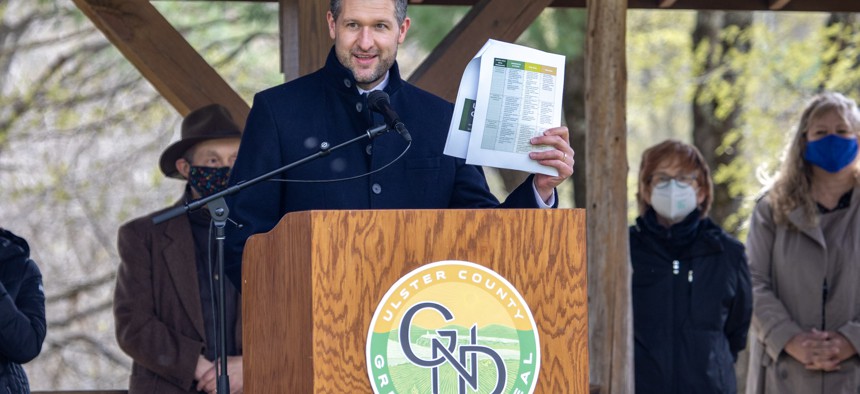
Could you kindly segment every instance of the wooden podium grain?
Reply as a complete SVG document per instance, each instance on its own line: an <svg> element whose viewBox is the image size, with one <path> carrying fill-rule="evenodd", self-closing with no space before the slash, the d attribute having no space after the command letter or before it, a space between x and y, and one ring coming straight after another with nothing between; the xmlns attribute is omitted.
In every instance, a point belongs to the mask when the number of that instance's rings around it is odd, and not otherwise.
<svg viewBox="0 0 860 394"><path fill-rule="evenodd" d="M445 260L464 260L483 265L499 273L518 289L531 309L539 331L541 350L541 368L535 393L588 393L588 337L585 232L585 211L580 209L533 210L475 210L308 211L287 214L271 232L251 236L244 251L243 284L244 393L372 393L365 362L365 345L370 322L378 303L391 285L407 273L427 263Z"/></svg>

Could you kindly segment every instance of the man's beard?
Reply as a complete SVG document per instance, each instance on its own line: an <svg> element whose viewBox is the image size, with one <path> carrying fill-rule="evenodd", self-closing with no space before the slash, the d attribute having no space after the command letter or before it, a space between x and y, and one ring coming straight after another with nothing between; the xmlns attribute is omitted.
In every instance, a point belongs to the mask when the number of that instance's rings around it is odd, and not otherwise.
<svg viewBox="0 0 860 394"><path fill-rule="evenodd" d="M380 55L377 54L377 64L370 74L365 77L361 77L356 71L358 67L354 63L353 51L350 51L347 55L347 59L339 58L340 62L351 71L357 84L371 84L383 78L388 71L393 65L396 58L396 50L390 58L384 58Z"/></svg>

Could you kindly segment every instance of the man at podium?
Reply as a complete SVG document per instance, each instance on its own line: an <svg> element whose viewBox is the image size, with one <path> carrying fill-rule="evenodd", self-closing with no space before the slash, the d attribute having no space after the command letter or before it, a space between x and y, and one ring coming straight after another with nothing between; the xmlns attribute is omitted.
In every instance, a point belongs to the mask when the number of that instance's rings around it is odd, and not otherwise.
<svg viewBox="0 0 860 394"><path fill-rule="evenodd" d="M398 45L404 41L412 20L406 16L407 0L331 0L327 21L334 44L323 67L314 73L258 93L248 118L236 163L230 178L231 185L271 171L317 152L321 143L338 144L360 135L372 127L383 123L383 116L370 112L367 93L381 89L391 97L391 107L411 132L412 145L406 153L407 142L395 133L388 133L368 142L349 146L280 174L279 180L260 183L228 199L232 219L240 225L227 225L226 274L241 289L241 256L246 239L252 234L270 231L285 213L296 211L335 209L419 209L508 207L513 208L547 208L557 206L555 188L573 173L574 156L566 127L551 128L529 142L535 145L547 145L555 148L530 154L530 158L558 170L558 176L530 175L502 204L491 194L481 169L467 164L464 160L442 155L453 110L452 104L402 80L396 60Z"/></svg>

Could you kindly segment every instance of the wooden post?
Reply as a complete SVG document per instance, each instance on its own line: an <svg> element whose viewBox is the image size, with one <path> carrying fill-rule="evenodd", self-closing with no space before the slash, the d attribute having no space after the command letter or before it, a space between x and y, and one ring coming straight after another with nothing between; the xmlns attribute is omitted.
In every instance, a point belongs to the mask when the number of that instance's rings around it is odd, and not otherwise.
<svg viewBox="0 0 860 394"><path fill-rule="evenodd" d="M600 386L602 393L633 393L633 368L632 314L630 292L630 271L627 220L627 178L628 166L626 154L626 64L625 45L627 0L587 0L588 18L586 52L586 136L589 186L587 192L588 279L591 370L591 382Z"/></svg>
<svg viewBox="0 0 860 394"><path fill-rule="evenodd" d="M281 68L286 82L315 71L323 66L332 44L326 19L326 13L328 9L328 2L316 0L280 0Z"/></svg>
<svg viewBox="0 0 860 394"><path fill-rule="evenodd" d="M73 0L77 6L111 42L141 73L170 104L183 116L195 109L213 103L219 103L228 108L239 126L244 125L249 111L249 106L151 4L146 0Z"/></svg>

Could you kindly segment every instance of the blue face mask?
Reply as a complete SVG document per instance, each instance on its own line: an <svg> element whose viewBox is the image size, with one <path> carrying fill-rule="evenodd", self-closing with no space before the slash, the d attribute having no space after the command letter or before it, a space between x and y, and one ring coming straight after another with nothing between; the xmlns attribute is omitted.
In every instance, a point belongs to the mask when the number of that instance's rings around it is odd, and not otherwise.
<svg viewBox="0 0 860 394"><path fill-rule="evenodd" d="M833 134L831 134L817 141L807 142L806 151L804 157L806 160L830 173L834 173L838 172L853 162L858 152L858 142L856 138L846 139Z"/></svg>

